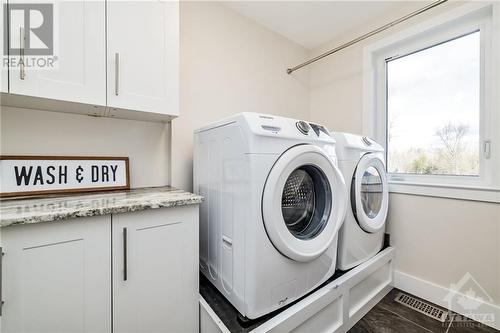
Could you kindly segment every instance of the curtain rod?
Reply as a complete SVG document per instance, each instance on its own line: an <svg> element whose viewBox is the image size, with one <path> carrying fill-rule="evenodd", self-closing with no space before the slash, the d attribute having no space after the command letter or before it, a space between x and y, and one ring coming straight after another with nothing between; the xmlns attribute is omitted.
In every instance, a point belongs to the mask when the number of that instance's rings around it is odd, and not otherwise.
<svg viewBox="0 0 500 333"><path fill-rule="evenodd" d="M372 36L388 29L413 17L427 11L448 1L449 0L438 0L426 6L415 11L400 18L367 33L350 41L332 49L320 55L291 68L286 69L287 74L291 74L295 71L333 54L341 50L350 46L366 39Z"/></svg>

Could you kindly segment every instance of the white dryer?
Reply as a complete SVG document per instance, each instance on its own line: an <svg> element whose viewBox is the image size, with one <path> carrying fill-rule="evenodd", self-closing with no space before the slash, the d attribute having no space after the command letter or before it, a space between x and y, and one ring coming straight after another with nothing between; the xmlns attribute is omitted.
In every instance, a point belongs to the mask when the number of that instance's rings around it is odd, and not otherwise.
<svg viewBox="0 0 500 333"><path fill-rule="evenodd" d="M252 319L257 318L292 302L315 288L332 276L336 267L337 236L345 215L347 200L344 181L336 162L335 141L323 126L287 118L244 112L195 131L194 170L194 191L206 198L200 208L200 270L234 306L242 315Z"/></svg>
<svg viewBox="0 0 500 333"><path fill-rule="evenodd" d="M337 268L341 270L347 270L356 266L369 259L379 252L383 246L386 220L388 209L388 187L383 147L368 137L345 133L333 133L337 143L337 154L339 166L342 171L345 180L348 193L349 202L345 220L339 234L339 242Z"/></svg>

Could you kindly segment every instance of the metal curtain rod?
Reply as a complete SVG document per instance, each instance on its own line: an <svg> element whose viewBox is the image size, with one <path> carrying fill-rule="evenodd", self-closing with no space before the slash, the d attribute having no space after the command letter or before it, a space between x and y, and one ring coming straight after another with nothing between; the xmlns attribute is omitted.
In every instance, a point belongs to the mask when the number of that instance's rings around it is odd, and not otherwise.
<svg viewBox="0 0 500 333"><path fill-rule="evenodd" d="M286 69L288 75L299 69L315 62L341 50L350 46L366 39L372 36L388 29L411 18L429 10L448 1L449 0L438 0L424 7L404 16L385 25L365 34L350 41L341 45L322 54L318 56L291 68Z"/></svg>

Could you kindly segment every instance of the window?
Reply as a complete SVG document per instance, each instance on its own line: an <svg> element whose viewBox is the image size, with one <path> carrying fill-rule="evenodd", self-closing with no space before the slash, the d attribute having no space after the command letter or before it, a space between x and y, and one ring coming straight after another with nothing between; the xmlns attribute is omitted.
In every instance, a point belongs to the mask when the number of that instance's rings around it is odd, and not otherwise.
<svg viewBox="0 0 500 333"><path fill-rule="evenodd" d="M500 30L494 21L500 18L492 13L500 10L500 3L472 3L457 8L445 14L389 37L365 48L364 131L386 147L386 165L391 192L396 192L500 202L500 158L494 154L500 142L500 101L495 92L500 90L499 59Z"/></svg>
<svg viewBox="0 0 500 333"><path fill-rule="evenodd" d="M479 153L480 87L480 32L478 31L404 56L386 61L387 82L387 170L392 174L417 174L440 175L479 176L480 157Z"/></svg>

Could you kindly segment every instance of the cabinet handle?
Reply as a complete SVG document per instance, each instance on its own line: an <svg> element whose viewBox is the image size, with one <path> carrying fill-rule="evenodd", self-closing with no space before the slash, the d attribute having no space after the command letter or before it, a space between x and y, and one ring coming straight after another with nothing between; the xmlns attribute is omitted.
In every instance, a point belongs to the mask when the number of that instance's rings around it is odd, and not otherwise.
<svg viewBox="0 0 500 333"><path fill-rule="evenodd" d="M128 270L127 250L127 228L123 228L123 281L127 281Z"/></svg>
<svg viewBox="0 0 500 333"><path fill-rule="evenodd" d="M120 64L120 57L119 53L115 53L115 95L118 96L119 94L119 82Z"/></svg>
<svg viewBox="0 0 500 333"><path fill-rule="evenodd" d="M20 27L20 47L19 51L20 59L20 79L23 80L24 80L26 75L25 74L25 43L24 28L22 27Z"/></svg>

